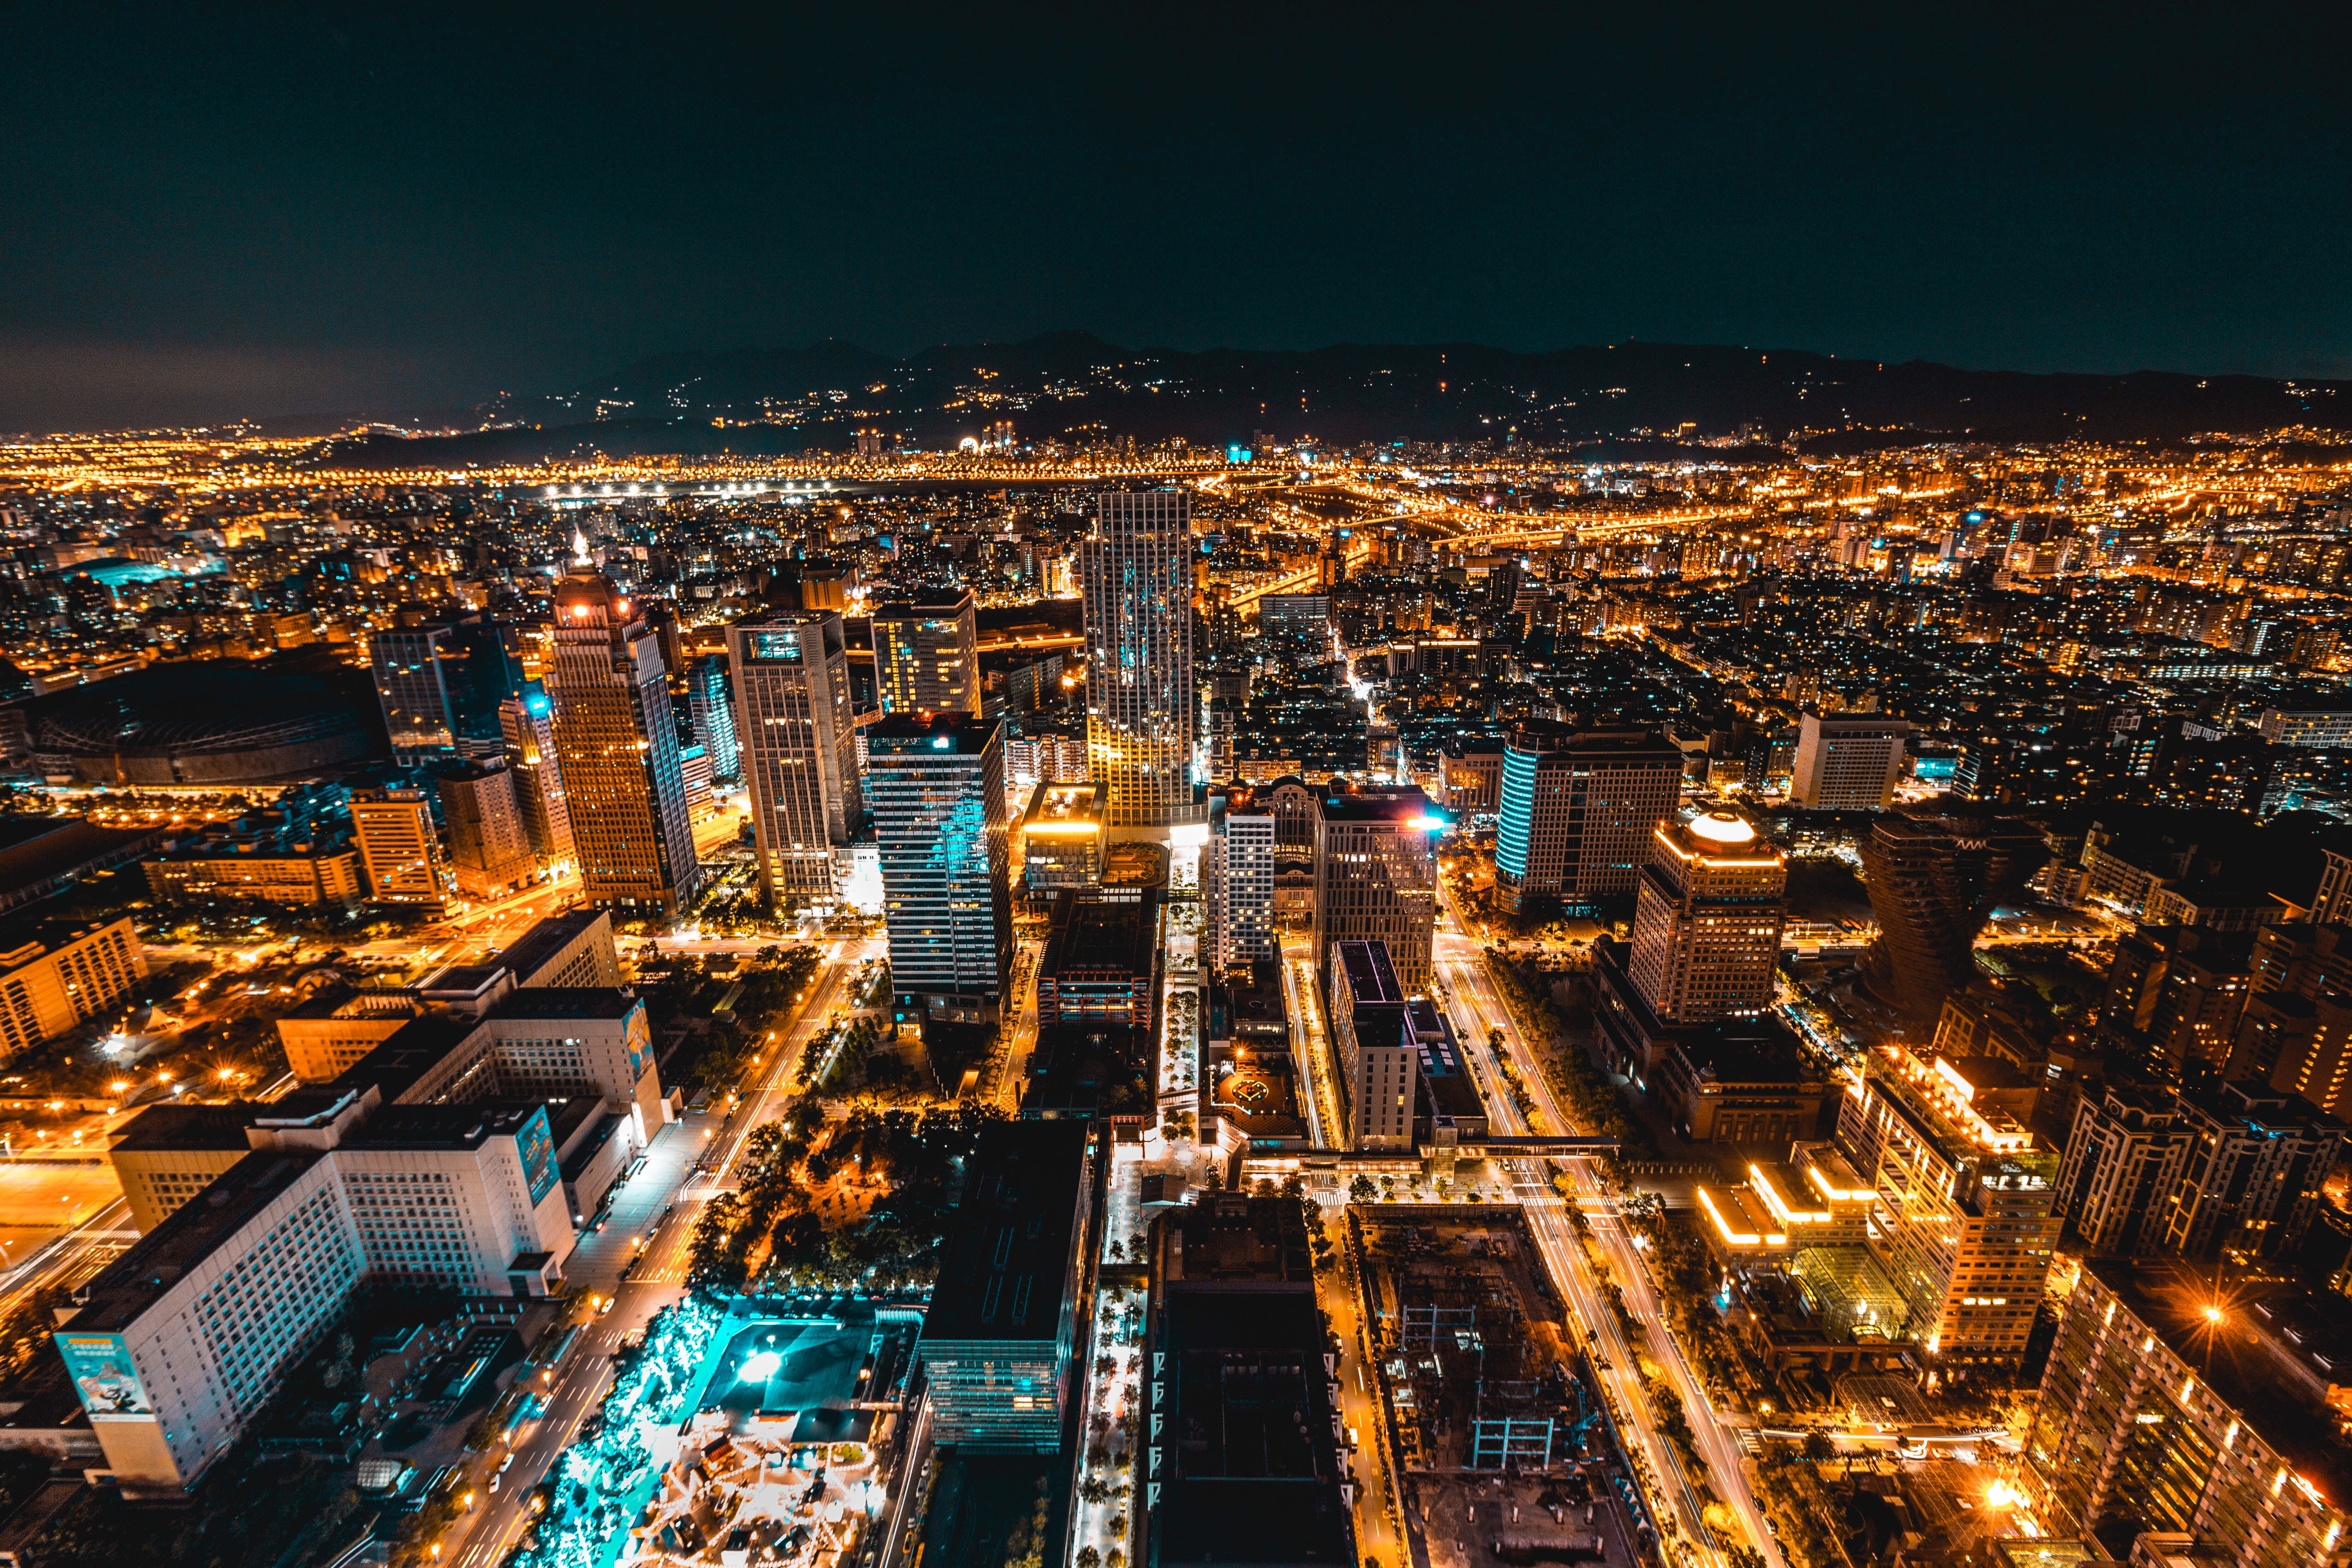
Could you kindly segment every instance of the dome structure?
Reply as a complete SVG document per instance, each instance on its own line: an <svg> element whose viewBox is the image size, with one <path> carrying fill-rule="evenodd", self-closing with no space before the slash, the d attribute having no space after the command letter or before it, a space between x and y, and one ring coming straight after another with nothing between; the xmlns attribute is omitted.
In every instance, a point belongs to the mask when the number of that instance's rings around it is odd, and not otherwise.
<svg viewBox="0 0 2352 1568"><path fill-rule="evenodd" d="M79 781L131 785L256 783L288 779L367 758L378 749L369 713L359 695L318 674L265 672L217 660L162 665L62 693L34 705L32 730L37 760L44 775Z"/></svg>

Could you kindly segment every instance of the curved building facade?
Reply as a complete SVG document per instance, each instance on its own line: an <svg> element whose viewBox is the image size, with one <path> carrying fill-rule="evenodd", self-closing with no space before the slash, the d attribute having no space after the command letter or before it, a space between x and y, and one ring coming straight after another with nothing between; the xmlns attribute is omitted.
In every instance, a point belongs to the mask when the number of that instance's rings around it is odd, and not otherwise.
<svg viewBox="0 0 2352 1568"><path fill-rule="evenodd" d="M1864 980L1877 998L1914 1018L1934 1019L1947 996L1965 988L1976 972L1972 943L1997 905L2013 897L2050 857L2042 834L2024 822L1953 803L1935 802L1887 813L1876 821L1862 850L1869 901L1882 930L1864 958Z"/></svg>
<svg viewBox="0 0 2352 1568"><path fill-rule="evenodd" d="M78 781L131 785L231 784L280 780L366 759L378 748L366 712L331 681L316 675L257 672L225 661L162 665L58 695L36 706L31 729L37 762L44 775Z"/></svg>

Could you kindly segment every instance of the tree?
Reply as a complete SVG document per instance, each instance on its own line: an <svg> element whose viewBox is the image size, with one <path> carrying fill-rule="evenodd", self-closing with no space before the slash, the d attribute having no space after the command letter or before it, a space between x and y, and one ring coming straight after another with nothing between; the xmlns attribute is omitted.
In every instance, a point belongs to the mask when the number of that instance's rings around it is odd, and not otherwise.
<svg viewBox="0 0 2352 1568"><path fill-rule="evenodd" d="M1351 1203L1369 1204L1374 1200L1377 1191L1371 1180L1365 1175L1358 1174L1350 1183L1349 1193Z"/></svg>
<svg viewBox="0 0 2352 1568"><path fill-rule="evenodd" d="M1836 1452L1834 1443L1824 1430L1817 1427L1808 1430L1801 1443L1801 1451L1804 1459L1817 1463L1832 1459Z"/></svg>

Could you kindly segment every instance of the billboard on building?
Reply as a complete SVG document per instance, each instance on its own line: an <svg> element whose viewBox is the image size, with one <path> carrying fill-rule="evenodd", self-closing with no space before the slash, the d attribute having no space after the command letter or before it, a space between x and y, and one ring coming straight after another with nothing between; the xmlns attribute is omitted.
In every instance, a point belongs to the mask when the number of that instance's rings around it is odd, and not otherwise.
<svg viewBox="0 0 2352 1568"><path fill-rule="evenodd" d="M652 1063L653 1052L647 1010L641 998L631 1008L625 1020L625 1042L628 1058L632 1084L641 1079Z"/></svg>
<svg viewBox="0 0 2352 1568"><path fill-rule="evenodd" d="M123 1336L118 1333L77 1333L61 1332L54 1335L80 1400L92 1423L156 1419L155 1412L142 1385Z"/></svg>
<svg viewBox="0 0 2352 1568"><path fill-rule="evenodd" d="M559 1175L547 1110L543 1103L536 1108L517 1134L518 1149L524 1171L530 1203L535 1207L553 1188Z"/></svg>

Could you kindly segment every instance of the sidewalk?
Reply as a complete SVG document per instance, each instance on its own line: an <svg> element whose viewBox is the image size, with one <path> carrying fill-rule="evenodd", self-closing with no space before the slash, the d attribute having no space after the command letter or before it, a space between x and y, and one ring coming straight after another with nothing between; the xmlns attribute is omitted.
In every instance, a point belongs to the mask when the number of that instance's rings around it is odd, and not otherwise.
<svg viewBox="0 0 2352 1568"><path fill-rule="evenodd" d="M687 1170L708 1145L704 1132L716 1130L720 1118L707 1112L688 1113L656 1133L644 1155L645 1165L636 1176L614 1189L610 1201L611 1218L604 1231L585 1233L563 1266L566 1281L608 1295L618 1283L620 1272L634 1253L633 1237L650 1238L664 1208L679 1198ZM658 1282L647 1272L636 1277L646 1282ZM694 1206L685 1206L684 1216L690 1221Z"/></svg>

